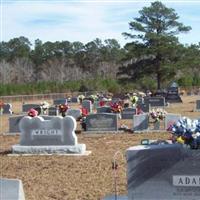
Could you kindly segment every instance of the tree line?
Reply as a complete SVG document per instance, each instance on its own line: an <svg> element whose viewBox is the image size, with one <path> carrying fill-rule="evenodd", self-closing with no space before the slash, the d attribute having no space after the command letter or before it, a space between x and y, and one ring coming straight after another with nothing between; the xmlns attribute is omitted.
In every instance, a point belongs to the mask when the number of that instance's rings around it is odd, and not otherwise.
<svg viewBox="0 0 200 200"><path fill-rule="evenodd" d="M190 32L191 27L179 22L179 17L173 8L166 7L162 2L157 1L152 3L149 7L145 7L140 10L134 20L129 23L130 33L123 33L124 37L133 39L122 48L116 39L107 39L103 41L98 38L85 44L78 41L74 42L65 41L47 42L43 42L38 38L33 45L28 38L23 36L9 40L9 42L0 42L0 77L6 76L2 69L5 63L15 63L16 59L27 59L34 65L30 71L35 78L30 81L44 81L51 76L50 80L59 81L64 81L70 77L65 76L68 70L77 68L82 70L81 74L77 72L76 76L71 76L71 79L81 79L98 76L105 78L112 77L120 80L125 83L130 81L148 85L160 89L172 80L176 80L183 86L200 85L200 43L188 45L179 43L178 34ZM24 74L27 69L27 66L23 72ZM55 60L60 61L55 64ZM16 81L21 82L16 77ZM85 73L85 76L81 76Z"/></svg>

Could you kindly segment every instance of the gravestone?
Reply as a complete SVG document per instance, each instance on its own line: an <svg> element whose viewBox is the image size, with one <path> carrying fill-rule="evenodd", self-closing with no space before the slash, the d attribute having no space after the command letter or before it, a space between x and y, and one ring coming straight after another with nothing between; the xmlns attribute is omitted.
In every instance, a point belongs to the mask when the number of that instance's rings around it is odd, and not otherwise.
<svg viewBox="0 0 200 200"><path fill-rule="evenodd" d="M127 108L123 109L123 110L121 114L121 118L124 119L133 119L133 115L137 114L136 113L136 109L134 108Z"/></svg>
<svg viewBox="0 0 200 200"><path fill-rule="evenodd" d="M148 104L152 107L164 107L165 105L165 98L163 97L146 97L145 96L144 101L146 105Z"/></svg>
<svg viewBox="0 0 200 200"><path fill-rule="evenodd" d="M53 104L56 106L61 104L62 105L68 104L67 103L67 99L63 98L61 99L57 99L53 100Z"/></svg>
<svg viewBox="0 0 200 200"><path fill-rule="evenodd" d="M198 111L199 113L200 109L200 100L196 100L196 111Z"/></svg>
<svg viewBox="0 0 200 200"><path fill-rule="evenodd" d="M107 113L99 113L97 114L91 114L86 117L86 131L117 131L118 129L118 116L117 114Z"/></svg>
<svg viewBox="0 0 200 200"><path fill-rule="evenodd" d="M87 110L90 114L92 111L92 102L89 100L83 100L82 103L82 107L86 109L87 109Z"/></svg>
<svg viewBox="0 0 200 200"><path fill-rule="evenodd" d="M128 200L199 200L200 198L200 150L192 150L185 147L179 144L161 144L157 145L153 145L137 146L129 148L126 153L127 163Z"/></svg>
<svg viewBox="0 0 200 200"><path fill-rule="evenodd" d="M108 106L101 106L103 107L98 107L97 109L97 113L111 113L111 108Z"/></svg>
<svg viewBox="0 0 200 200"><path fill-rule="evenodd" d="M57 116L59 114L58 109L54 106L52 106L48 108L48 115L53 116Z"/></svg>
<svg viewBox="0 0 200 200"><path fill-rule="evenodd" d="M133 130L136 131L140 131L147 130L148 128L149 117L148 114L141 114L137 115L134 115L133 118Z"/></svg>
<svg viewBox="0 0 200 200"><path fill-rule="evenodd" d="M148 113L150 109L149 104L142 103L138 103L137 106L137 107L143 111L144 113Z"/></svg>
<svg viewBox="0 0 200 200"><path fill-rule="evenodd" d="M4 104L3 107L3 114L12 114L13 113L12 110L12 104L8 103L9 104Z"/></svg>
<svg viewBox="0 0 200 200"><path fill-rule="evenodd" d="M23 115L18 115L10 117L9 118L9 133L20 133L19 124L20 120L25 116ZM54 116L41 115L40 117L41 117L45 120L51 120Z"/></svg>
<svg viewBox="0 0 200 200"><path fill-rule="evenodd" d="M181 96L180 98L178 84L175 82L173 82L167 90L166 99L167 102L172 103L179 103L179 102L181 103L182 101Z"/></svg>
<svg viewBox="0 0 200 200"><path fill-rule="evenodd" d="M78 97L72 97L71 99L71 103L78 103L79 102Z"/></svg>
<svg viewBox="0 0 200 200"><path fill-rule="evenodd" d="M28 112L30 109L35 108L41 107L40 106L40 104L23 104L22 107L22 112Z"/></svg>
<svg viewBox="0 0 200 200"><path fill-rule="evenodd" d="M71 116L75 118L75 120L80 119L80 118L82 114L80 109L68 109L67 111L67 115Z"/></svg>
<svg viewBox="0 0 200 200"><path fill-rule="evenodd" d="M20 145L13 145L12 148L13 153L28 153L32 154L45 153L74 153L81 154L85 153L86 148L86 144L78 144L77 140L77 136L75 134L75 130L77 125L76 121L73 117L69 116L63 117L58 116L54 117L50 120L45 120L41 117L37 116L32 118L28 116L21 118L19 125L20 131L21 132L20 139Z"/></svg>
<svg viewBox="0 0 200 200"><path fill-rule="evenodd" d="M25 200L25 197L23 187L21 180L14 179L10 179L2 178L0 180L0 200Z"/></svg>
<svg viewBox="0 0 200 200"><path fill-rule="evenodd" d="M177 114L167 113L165 116L165 130L168 130L174 123L179 122L177 121L181 119L181 115L179 114Z"/></svg>
<svg viewBox="0 0 200 200"><path fill-rule="evenodd" d="M19 128L19 124L20 120L25 116L23 115L17 115L19 116L15 116L9 117L9 133L19 133L20 132Z"/></svg>

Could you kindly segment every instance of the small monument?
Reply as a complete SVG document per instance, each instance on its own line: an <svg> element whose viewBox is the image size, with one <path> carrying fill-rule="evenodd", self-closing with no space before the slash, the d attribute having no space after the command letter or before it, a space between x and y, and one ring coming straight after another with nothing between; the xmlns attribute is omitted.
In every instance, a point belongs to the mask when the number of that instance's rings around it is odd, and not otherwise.
<svg viewBox="0 0 200 200"><path fill-rule="evenodd" d="M175 82L173 82L167 90L166 99L167 102L172 103L182 103L182 100L179 94L179 88L177 83Z"/></svg>
<svg viewBox="0 0 200 200"><path fill-rule="evenodd" d="M19 128L21 133L20 138L20 144L12 146L13 153L28 154L50 153L48 154L57 153L63 153L61 154L69 153L84 154L86 149L86 144L78 144L77 137L75 134L75 130L77 125L76 120L72 116L68 116L64 117L58 116L54 117L49 120L45 120L41 117L37 116L38 117L33 117L25 116L20 120L19 124Z"/></svg>

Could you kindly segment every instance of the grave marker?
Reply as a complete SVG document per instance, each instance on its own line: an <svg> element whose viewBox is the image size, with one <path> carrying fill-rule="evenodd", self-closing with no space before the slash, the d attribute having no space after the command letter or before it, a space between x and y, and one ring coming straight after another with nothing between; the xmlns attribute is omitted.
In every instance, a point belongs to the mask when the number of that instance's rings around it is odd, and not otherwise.
<svg viewBox="0 0 200 200"><path fill-rule="evenodd" d="M9 104L4 104L3 107L3 114L12 114L13 113L12 110L12 104L8 103Z"/></svg>
<svg viewBox="0 0 200 200"><path fill-rule="evenodd" d="M200 159L198 159L200 155L200 150L193 150L186 148L179 144L161 144L159 145L149 145L132 147L128 149L126 154L127 162L128 196L128 200L194 200L200 200Z"/></svg>
<svg viewBox="0 0 200 200"><path fill-rule="evenodd" d="M86 109L87 109L87 110L90 114L92 111L92 102L89 100L83 100L82 103L82 107Z"/></svg>
<svg viewBox="0 0 200 200"><path fill-rule="evenodd" d="M107 113L99 113L97 114L91 114L86 117L86 131L117 131L118 129L118 116L117 114Z"/></svg>
<svg viewBox="0 0 200 200"><path fill-rule="evenodd" d="M22 112L28 112L30 109L35 108L41 107L40 106L40 104L23 104L22 107Z"/></svg>
<svg viewBox="0 0 200 200"><path fill-rule="evenodd" d="M181 115L180 114L176 114L168 113L165 115L165 130L167 130L175 123L179 120L181 119Z"/></svg>
<svg viewBox="0 0 200 200"><path fill-rule="evenodd" d="M199 113L200 109L200 100L196 100L196 111L198 111Z"/></svg>
<svg viewBox="0 0 200 200"><path fill-rule="evenodd" d="M97 109L97 113L111 113L111 108L108 106L101 106L103 107L98 107Z"/></svg>
<svg viewBox="0 0 200 200"><path fill-rule="evenodd" d="M48 108L48 115L53 116L57 116L59 113L58 109L56 107L52 106Z"/></svg>
<svg viewBox="0 0 200 200"><path fill-rule="evenodd" d="M25 200L25 198L22 182L21 180L14 179L10 179L2 178L0 180L0 200Z"/></svg>
<svg viewBox="0 0 200 200"><path fill-rule="evenodd" d="M163 97L145 97L144 100L145 104L148 104L152 107L164 107L165 105L165 98Z"/></svg>
<svg viewBox="0 0 200 200"><path fill-rule="evenodd" d="M137 114L136 113L136 109L134 108L127 108L123 109L123 110L121 114L122 119L133 119L133 115Z"/></svg>
<svg viewBox="0 0 200 200"><path fill-rule="evenodd" d="M75 120L79 119L81 116L81 110L79 109L68 109L67 111L67 115L71 116L75 118Z"/></svg>
<svg viewBox="0 0 200 200"><path fill-rule="evenodd" d="M133 118L133 130L136 131L140 131L147 130L148 128L149 117L148 114L141 114L137 115L134 115Z"/></svg>
<svg viewBox="0 0 200 200"><path fill-rule="evenodd" d="M19 124L20 132L21 132L20 139L20 144L12 146L13 153L33 153L31 154L38 153L77 153L82 154L85 152L86 148L85 144L78 144L77 140L77 136L75 135L75 131L77 124L75 119L71 116L61 117L60 116L54 117L50 120L45 120L38 116L33 118L26 116L21 119Z"/></svg>
<svg viewBox="0 0 200 200"><path fill-rule="evenodd" d="M62 105L68 104L67 103L67 99L61 98L63 99L57 99L53 100L53 104L56 106L61 104Z"/></svg>

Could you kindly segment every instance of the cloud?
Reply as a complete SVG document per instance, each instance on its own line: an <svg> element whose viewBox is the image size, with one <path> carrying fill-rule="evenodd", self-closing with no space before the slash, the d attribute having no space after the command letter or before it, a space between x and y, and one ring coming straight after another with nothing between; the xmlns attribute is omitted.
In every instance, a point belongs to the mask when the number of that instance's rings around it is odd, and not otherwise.
<svg viewBox="0 0 200 200"><path fill-rule="evenodd" d="M32 43L38 38L44 42L47 41L58 41L67 40L71 42L76 41L80 41L84 43L91 41L97 37L101 39L114 38L120 41L121 45L127 42L121 34L123 32L129 32L129 28L128 24L133 18L139 16L138 11L142 9L142 7L150 5L150 1L140 2L142 1L132 1L132 2L124 0L113 1L99 0L92 1L70 0L41 0L43 1L35 0L4 0L2 7L3 12L2 15L2 26L3 40L7 41L12 38L21 36L22 35L29 38ZM179 11L181 15L180 19L184 24L193 26L192 37L188 34L180 38L186 41L191 40L191 42L198 38L196 34L200 34L197 28L200 20L197 4L179 3L170 2L165 4L174 8L179 15ZM194 12L191 12L193 8Z"/></svg>

